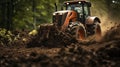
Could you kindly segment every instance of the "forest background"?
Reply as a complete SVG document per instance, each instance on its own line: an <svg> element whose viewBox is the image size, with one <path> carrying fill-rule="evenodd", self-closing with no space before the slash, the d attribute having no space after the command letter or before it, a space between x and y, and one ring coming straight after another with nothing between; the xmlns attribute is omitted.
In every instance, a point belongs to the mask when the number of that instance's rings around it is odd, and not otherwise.
<svg viewBox="0 0 120 67"><path fill-rule="evenodd" d="M52 23L52 14L55 10L54 4L57 3L59 9L60 11L60 6L62 6L62 3L68 0L0 0L0 28L4 28L10 30L25 29L29 30L36 29L38 25L42 24L43 23ZM92 4L91 13L93 16L97 16L100 17L100 18L104 24L107 23L115 22L116 24L119 20L120 16L120 0L89 0Z"/></svg>

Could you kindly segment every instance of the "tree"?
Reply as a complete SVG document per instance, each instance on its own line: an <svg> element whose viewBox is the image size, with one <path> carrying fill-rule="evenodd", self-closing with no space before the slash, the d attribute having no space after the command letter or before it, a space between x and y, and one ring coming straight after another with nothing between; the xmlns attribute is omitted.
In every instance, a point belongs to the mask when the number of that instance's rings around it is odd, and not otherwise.
<svg viewBox="0 0 120 67"><path fill-rule="evenodd" d="M57 10L61 10L60 9L61 4L65 1L69 1L67 0L46 0L48 1L44 0L0 0L0 27L2 27L10 29L10 28L17 29L32 29L36 28L36 25L38 25L42 23L48 23L52 22L52 14L55 10L54 3L57 3L59 9ZM120 0L90 0L92 3L92 11L91 11L93 15L105 16L105 15L112 19L119 20L120 16L120 12L119 14L120 8Z"/></svg>
<svg viewBox="0 0 120 67"><path fill-rule="evenodd" d="M0 4L1 8L0 6L1 12L1 23L0 21L1 26L0 27L3 27L9 30L12 29L12 25L13 19L12 21L13 13L13 6L14 8L13 4L13 0L3 0L5 1L0 1Z"/></svg>

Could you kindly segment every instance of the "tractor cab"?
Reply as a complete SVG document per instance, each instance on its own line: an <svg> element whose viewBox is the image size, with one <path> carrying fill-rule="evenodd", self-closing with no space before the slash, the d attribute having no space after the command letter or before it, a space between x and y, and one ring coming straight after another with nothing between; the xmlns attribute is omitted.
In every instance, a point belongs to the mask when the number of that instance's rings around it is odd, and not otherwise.
<svg viewBox="0 0 120 67"><path fill-rule="evenodd" d="M90 11L91 3L90 2L82 1L68 1L64 2L64 3L66 10L73 10L77 12L78 14L78 20L84 23L87 17L90 16Z"/></svg>

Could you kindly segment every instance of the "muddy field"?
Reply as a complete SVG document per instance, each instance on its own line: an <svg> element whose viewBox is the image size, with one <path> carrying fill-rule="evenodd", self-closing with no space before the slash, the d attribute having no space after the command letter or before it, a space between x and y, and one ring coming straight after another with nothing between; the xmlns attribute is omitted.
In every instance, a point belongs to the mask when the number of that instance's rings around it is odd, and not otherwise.
<svg viewBox="0 0 120 67"><path fill-rule="evenodd" d="M50 39L43 39L41 35L40 34L35 36L31 37L28 36L25 31L21 33L22 32L16 32L21 34L21 39L9 45L4 46L0 46L0 67L120 67L120 44L119 46L120 40L120 25L113 27L109 30L107 32L102 38L99 42L93 41L79 42L79 43L73 39L71 39L68 37L63 36L59 36L58 34L51 37L48 38ZM55 33L57 32L53 32L50 34Z"/></svg>

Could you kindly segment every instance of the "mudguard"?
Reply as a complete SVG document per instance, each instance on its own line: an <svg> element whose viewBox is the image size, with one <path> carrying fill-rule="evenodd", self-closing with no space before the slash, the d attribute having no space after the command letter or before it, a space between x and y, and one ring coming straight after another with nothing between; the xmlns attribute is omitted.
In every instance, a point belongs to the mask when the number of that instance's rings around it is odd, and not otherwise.
<svg viewBox="0 0 120 67"><path fill-rule="evenodd" d="M86 23L87 24L94 24L96 20L97 21L100 23L101 23L100 19L96 16L91 17L93 16L89 16L88 18L87 16Z"/></svg>

